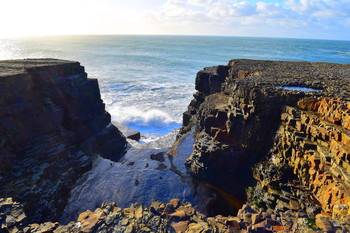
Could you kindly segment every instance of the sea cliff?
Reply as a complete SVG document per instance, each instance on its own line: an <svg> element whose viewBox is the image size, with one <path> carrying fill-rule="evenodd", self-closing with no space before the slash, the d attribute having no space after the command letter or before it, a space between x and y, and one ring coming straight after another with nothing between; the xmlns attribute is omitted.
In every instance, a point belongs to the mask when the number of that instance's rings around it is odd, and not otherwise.
<svg viewBox="0 0 350 233"><path fill-rule="evenodd" d="M198 73L196 79L196 93L183 117L183 125L172 149L168 152L168 156L177 156L173 153L184 137L194 133L193 149L186 162L187 170L191 175L219 192L226 198L227 204L239 209L230 216L205 216L189 203L183 203L178 199L172 199L169 203L153 202L148 208L137 203L123 209L115 203L103 203L101 208L81 213L78 219L66 225L43 221L48 219L53 222L64 206L74 181L90 168L92 160L97 156L117 160L124 153L126 142L117 129L110 124L110 118L101 101L96 80L88 79L80 63L48 59L44 60L0 61L1 107L0 135L1 140L0 157L5 163L1 163L0 228L6 232L233 232L349 232L350 228L350 166L350 94L350 65L323 63L242 60L232 60L226 65L206 68ZM32 224L34 219L41 224Z"/></svg>
<svg viewBox="0 0 350 233"><path fill-rule="evenodd" d="M30 221L40 221L57 219L66 204L71 189L77 179L86 171L90 169L94 156L100 156L117 161L126 148L126 140L115 127L111 125L110 116L105 110L101 99L97 80L87 78L84 68L78 62L74 62L51 59L30 59L20 60L0 61L0 162L0 197L11 197L22 203Z"/></svg>
<svg viewBox="0 0 350 233"><path fill-rule="evenodd" d="M231 60L228 65L207 68L197 74L196 85L197 93L184 115L183 133L194 127L196 131L194 150L187 162L188 170L195 176L243 200L248 193L248 203L259 209L274 211L275 216L283 217L282 213L286 213L293 223L281 224L285 230L292 231L301 227L294 224L301 213L316 221L317 226L323 228L323 221L327 222L327 230L332 232L340 229L329 223L333 219L349 221L349 187L350 172L349 167L349 124L350 116L349 93L350 65L336 64L296 62L242 60ZM254 211L249 215L259 213Z"/></svg>

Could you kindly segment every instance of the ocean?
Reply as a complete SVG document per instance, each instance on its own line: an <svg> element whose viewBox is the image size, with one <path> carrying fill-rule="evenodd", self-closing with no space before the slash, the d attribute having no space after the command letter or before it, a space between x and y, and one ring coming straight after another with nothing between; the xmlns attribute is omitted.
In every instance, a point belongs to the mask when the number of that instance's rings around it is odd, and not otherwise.
<svg viewBox="0 0 350 233"><path fill-rule="evenodd" d="M105 102L107 111L111 114L113 122L118 122L141 132L143 142L148 142L168 133L182 125L182 114L186 109L192 98L196 73L204 67L227 64L230 59L243 58L253 59L345 63L350 64L350 41L313 40L309 39L257 38L249 37L181 36L112 35L109 36L70 36L38 37L15 39L0 39L0 60L9 59L32 58L47 57L78 61L84 66L89 77L98 79L102 98Z"/></svg>

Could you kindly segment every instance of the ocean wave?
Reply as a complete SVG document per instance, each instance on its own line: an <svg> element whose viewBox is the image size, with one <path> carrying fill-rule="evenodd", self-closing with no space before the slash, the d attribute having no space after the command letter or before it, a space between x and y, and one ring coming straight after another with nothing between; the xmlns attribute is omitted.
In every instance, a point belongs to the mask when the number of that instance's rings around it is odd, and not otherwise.
<svg viewBox="0 0 350 233"><path fill-rule="evenodd" d="M125 106L115 105L107 109L111 115L112 119L112 122L116 122L138 131L141 133L141 142L146 143L157 140L160 137L165 135L169 133L175 129L181 127L181 116L179 119L175 119L166 112L161 110L152 108L147 110L143 110L142 106Z"/></svg>
<svg viewBox="0 0 350 233"><path fill-rule="evenodd" d="M167 134L176 128L181 127L182 119L182 114L186 109L187 104L190 102L193 91L193 84L183 83L175 83L169 82L159 83L148 81L139 81L128 83L122 83L114 81L101 82L102 90L101 96L106 104L107 111L111 114L113 121L126 126L135 130L140 131L144 142L153 141L159 137Z"/></svg>
<svg viewBox="0 0 350 233"><path fill-rule="evenodd" d="M181 123L181 119L175 119L165 112L161 110L157 109L142 110L137 107L133 106L125 107L114 105L108 109L112 117L113 121L115 121L125 125L132 124L137 124L141 126L151 126L162 127L167 126L171 124L177 124Z"/></svg>

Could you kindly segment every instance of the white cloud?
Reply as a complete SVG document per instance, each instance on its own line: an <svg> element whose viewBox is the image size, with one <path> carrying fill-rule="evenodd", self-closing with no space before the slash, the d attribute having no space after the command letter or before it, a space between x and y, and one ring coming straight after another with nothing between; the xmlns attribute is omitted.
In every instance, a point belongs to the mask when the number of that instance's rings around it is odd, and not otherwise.
<svg viewBox="0 0 350 233"><path fill-rule="evenodd" d="M257 36L297 37L340 38L350 40L350 0L262 0L258 1L238 0L153 0L146 3L142 0L62 0L58 3L45 0L0 0L0 36L28 34L34 35L47 34L110 34L114 33L137 34L195 34Z"/></svg>
<svg viewBox="0 0 350 233"><path fill-rule="evenodd" d="M323 31L326 37L327 30L343 28L343 30L350 30L348 23L350 18L350 0L287 0L281 3L269 2L269 0L252 3L247 1L235 0L168 0L158 12L151 12L153 19L157 19L157 24L165 26L171 24L174 28L177 25L186 25L192 28L194 32L198 32L206 26L210 25L212 27L206 27L208 33L216 27L228 26L226 28L222 28L226 33L225 29L244 31L243 27L249 27L249 30L254 29L258 32L265 30L271 30L271 36L294 36L282 34L284 33L301 31L304 36L305 31L310 31L310 37L316 30L320 35ZM350 39L350 35L346 36L344 31L344 36ZM180 27L177 31L181 31Z"/></svg>
<svg viewBox="0 0 350 233"><path fill-rule="evenodd" d="M188 0L187 2L189 5L198 6L206 7L211 5L212 1L210 0Z"/></svg>

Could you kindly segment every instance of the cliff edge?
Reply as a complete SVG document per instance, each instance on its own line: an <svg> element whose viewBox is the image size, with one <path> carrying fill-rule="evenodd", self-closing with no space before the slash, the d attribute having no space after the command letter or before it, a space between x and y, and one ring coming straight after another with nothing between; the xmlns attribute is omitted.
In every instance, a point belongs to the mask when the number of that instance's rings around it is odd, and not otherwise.
<svg viewBox="0 0 350 233"><path fill-rule="evenodd" d="M287 213L289 220L283 226L286 231L298 231L297 219L304 214L320 228L330 232L343 229L330 221L335 220L350 221L350 171L349 167L350 105L350 65L320 63L247 60L230 60L227 66L208 67L197 73L196 84L197 93L183 116L183 133L194 127L196 132L194 150L186 163L189 171L192 175L209 183L245 202L256 207L255 211L248 211L247 215L255 215L253 226L262 220L261 211L271 210L278 218L283 219L283 213ZM248 209L245 205L239 214Z"/></svg>
<svg viewBox="0 0 350 233"><path fill-rule="evenodd" d="M111 125L110 115L105 111L104 105L101 99L97 79L88 79L84 69L78 62L51 59L27 59L19 60L0 61L0 188L0 197L10 197L22 203L26 212L29 217L28 221L56 220L65 206L70 191L76 180L86 171L90 169L93 158L98 155L116 161L123 153L126 147L126 141L117 128Z"/></svg>

